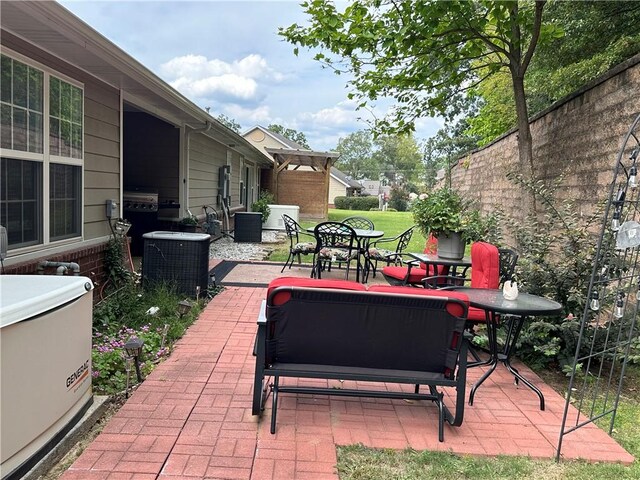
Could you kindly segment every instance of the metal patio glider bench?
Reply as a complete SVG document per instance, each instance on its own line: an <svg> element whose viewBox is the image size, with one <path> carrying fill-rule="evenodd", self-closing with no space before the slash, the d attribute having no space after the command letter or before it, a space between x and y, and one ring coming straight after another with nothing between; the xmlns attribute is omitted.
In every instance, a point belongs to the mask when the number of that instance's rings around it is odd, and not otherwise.
<svg viewBox="0 0 640 480"><path fill-rule="evenodd" d="M268 395L272 395L271 434L275 433L279 393L310 394L424 400L435 401L439 414L439 440L444 441L444 421L455 427L462 424L464 411L467 361L467 341L463 335L468 308L468 298L461 293L379 285L367 287L356 282L282 277L275 280L269 285L264 311L259 318L255 349L256 361L252 411L253 415L262 415ZM379 390L302 386L300 382L280 382L283 377L408 384L415 385L413 393L399 389L390 392L384 386ZM437 387L453 387L457 393L454 414L444 405L444 393ZM423 393L419 386L429 386Z"/></svg>

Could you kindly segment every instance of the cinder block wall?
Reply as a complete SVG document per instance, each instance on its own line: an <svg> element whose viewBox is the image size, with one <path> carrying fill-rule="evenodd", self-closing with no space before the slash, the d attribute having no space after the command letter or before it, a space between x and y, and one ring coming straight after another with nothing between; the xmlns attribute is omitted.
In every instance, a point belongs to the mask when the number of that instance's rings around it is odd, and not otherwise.
<svg viewBox="0 0 640 480"><path fill-rule="evenodd" d="M560 192L561 197L576 199L583 213L590 213L597 202L605 199L608 193L616 157L631 124L640 112L640 55L637 55L586 86L533 118L531 124L536 177L545 181L564 174L563 186ZM454 187L467 195L476 198L484 211L491 211L497 204L517 219L522 215L522 191L506 178L506 173L518 169L517 132L510 132L484 148L458 161L452 172L452 180Z"/></svg>

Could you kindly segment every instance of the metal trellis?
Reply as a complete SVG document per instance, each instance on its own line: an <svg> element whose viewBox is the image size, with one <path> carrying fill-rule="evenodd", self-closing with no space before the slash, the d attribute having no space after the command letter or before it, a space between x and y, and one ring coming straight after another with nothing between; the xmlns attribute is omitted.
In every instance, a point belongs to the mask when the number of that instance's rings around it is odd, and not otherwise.
<svg viewBox="0 0 640 480"><path fill-rule="evenodd" d="M600 231L586 303L582 316L556 453L556 460L560 459L563 441L565 436L588 424L609 416L609 435L613 429L630 348L636 335L635 329L640 303L640 272L638 261L640 250L640 177L636 166L640 160L640 115L638 115L623 140L622 146L617 156L602 226Z"/></svg>

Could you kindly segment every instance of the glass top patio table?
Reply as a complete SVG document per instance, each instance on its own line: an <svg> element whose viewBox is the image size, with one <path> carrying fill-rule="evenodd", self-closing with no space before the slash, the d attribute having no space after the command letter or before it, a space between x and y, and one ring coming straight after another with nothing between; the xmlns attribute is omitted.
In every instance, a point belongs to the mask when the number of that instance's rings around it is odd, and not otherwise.
<svg viewBox="0 0 640 480"><path fill-rule="evenodd" d="M492 336L493 349L490 360L487 364L491 366L474 385L470 391L469 404L472 405L475 393L477 389L495 369L499 361L503 362L507 368L515 377L516 384L521 381L538 395L540 402L540 409L545 410L544 397L538 388L518 372L510 363L510 359L514 352L517 341L526 317L531 316L558 315L562 310L562 305L555 301L542 297L521 292L515 300L506 300L501 289L489 289L466 287L454 287L455 291L467 295L471 306L485 310L488 334ZM503 352L497 352L497 340L498 314L505 314L514 316L509 324Z"/></svg>
<svg viewBox="0 0 640 480"><path fill-rule="evenodd" d="M440 265L454 267L463 267L467 268L471 266L471 257L464 257L459 259L455 259L438 256L437 254L417 253L406 253L411 257L420 262L431 265Z"/></svg>

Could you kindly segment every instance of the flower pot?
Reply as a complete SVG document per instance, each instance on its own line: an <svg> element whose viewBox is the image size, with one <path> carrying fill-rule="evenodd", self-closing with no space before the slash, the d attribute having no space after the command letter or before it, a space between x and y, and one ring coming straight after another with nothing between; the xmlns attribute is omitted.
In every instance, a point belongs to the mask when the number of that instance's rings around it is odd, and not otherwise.
<svg viewBox="0 0 640 480"><path fill-rule="evenodd" d="M465 242L463 241L461 233L457 232L451 232L447 234L442 233L438 235L438 256L444 258L455 259L459 259L463 258L465 250Z"/></svg>

